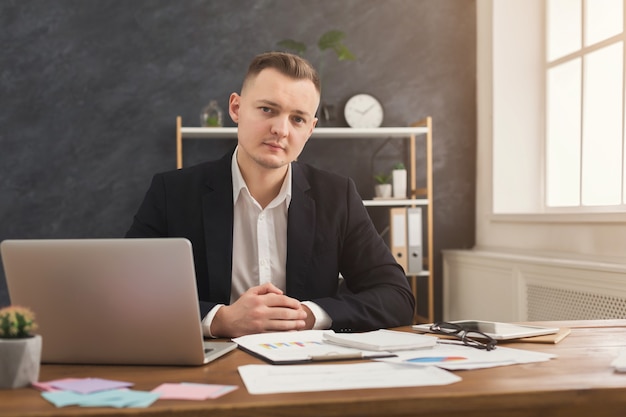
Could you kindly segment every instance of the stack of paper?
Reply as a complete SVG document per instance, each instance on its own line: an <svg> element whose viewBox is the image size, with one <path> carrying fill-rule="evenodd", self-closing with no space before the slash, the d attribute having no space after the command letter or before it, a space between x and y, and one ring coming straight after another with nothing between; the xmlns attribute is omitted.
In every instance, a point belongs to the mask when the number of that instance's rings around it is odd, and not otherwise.
<svg viewBox="0 0 626 417"><path fill-rule="evenodd" d="M336 360L377 358L392 355L388 352L366 350L326 343L323 335L333 334L333 331L313 330L305 330L296 332L284 332L266 333L247 335L233 339L241 348L266 360L273 364L290 364L308 362Z"/></svg>
<svg viewBox="0 0 626 417"><path fill-rule="evenodd" d="M618 372L626 372L626 349L622 349L618 352L618 356L611 361L611 366Z"/></svg>
<svg viewBox="0 0 626 417"><path fill-rule="evenodd" d="M460 376L447 372L452 370L476 369L552 360L556 355L497 346L496 350L487 351L464 345L460 341L440 340L436 337L396 331L380 330L363 333L339 333L312 330L311 331L270 333L246 336L234 339L242 348L259 355L272 363L291 363L316 361L312 357L319 356L328 358L341 353L358 352L360 358L387 353L386 357L377 361L352 364L318 365L289 365L277 367L270 365L245 365L237 368L250 394L261 394L351 389L419 386L450 384L461 380ZM329 378L329 374L341 377Z"/></svg>
<svg viewBox="0 0 626 417"><path fill-rule="evenodd" d="M460 344L450 343L439 343L434 348L400 352L394 357L379 360L391 363L422 366L435 366L449 370L460 370L477 369L528 363L549 361L557 355L499 346L495 349L490 351L478 349Z"/></svg>
<svg viewBox="0 0 626 417"><path fill-rule="evenodd" d="M366 362L364 363L324 365L289 365L285 366L261 365L245 365L238 368L239 373L250 394L267 394L301 392L380 388L410 387L444 385L450 384L460 381L460 377L449 372L435 367L416 367L384 363Z"/></svg>
<svg viewBox="0 0 626 417"><path fill-rule="evenodd" d="M379 330L361 333L339 333L329 332L324 334L324 341L343 346L374 351L394 351L418 349L434 346L437 342L437 338L435 337L411 333L381 329Z"/></svg>

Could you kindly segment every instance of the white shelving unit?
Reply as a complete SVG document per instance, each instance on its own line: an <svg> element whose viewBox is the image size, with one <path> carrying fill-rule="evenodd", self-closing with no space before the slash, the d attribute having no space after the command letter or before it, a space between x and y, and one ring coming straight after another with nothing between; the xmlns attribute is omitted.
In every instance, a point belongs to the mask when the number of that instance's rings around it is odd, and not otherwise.
<svg viewBox="0 0 626 417"><path fill-rule="evenodd" d="M409 276L413 293L417 298L417 277L427 277L428 283L427 287L428 311L426 316L415 314L414 322L434 322L433 254L433 244L432 145L432 119L428 117L407 127L356 128L342 127L321 127L315 128L312 137L318 139L364 139L397 137L410 140L410 159L409 176L410 196L406 199L382 199L364 200L364 205L369 207L380 206L392 207L397 206L405 206L409 207L424 206L427 214L426 225L425 247L427 251L426 264L423 272ZM183 139L220 139L237 138L237 127L218 128L182 127L182 119L179 115L176 120L176 168L183 168ZM426 160L426 184L418 189L416 182L416 144L418 136L424 137Z"/></svg>

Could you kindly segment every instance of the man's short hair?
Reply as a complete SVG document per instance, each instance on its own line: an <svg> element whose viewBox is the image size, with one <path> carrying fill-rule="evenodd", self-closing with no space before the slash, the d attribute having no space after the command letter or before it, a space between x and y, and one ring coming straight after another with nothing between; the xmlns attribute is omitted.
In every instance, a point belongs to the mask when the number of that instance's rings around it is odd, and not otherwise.
<svg viewBox="0 0 626 417"><path fill-rule="evenodd" d="M262 70L269 68L275 69L282 74L294 79L299 79L310 80L314 85L317 91L321 94L321 83L317 72L313 66L305 59L297 55L284 52L268 52L257 55L250 64L243 83L245 85L249 79L256 77Z"/></svg>

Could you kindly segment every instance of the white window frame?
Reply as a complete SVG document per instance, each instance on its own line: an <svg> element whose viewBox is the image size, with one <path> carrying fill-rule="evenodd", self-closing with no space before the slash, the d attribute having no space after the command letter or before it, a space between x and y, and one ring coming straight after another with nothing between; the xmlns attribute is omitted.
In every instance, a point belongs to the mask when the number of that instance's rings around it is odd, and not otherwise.
<svg viewBox="0 0 626 417"><path fill-rule="evenodd" d="M581 149L580 171L581 175L578 182L579 192L579 198L578 205L566 206L548 206L548 181L547 174L548 154L547 150L549 143L548 130L546 125L545 139L542 165L543 165L543 194L542 198L543 212L548 213L599 214L604 213L626 213L626 208L624 192L624 183L625 179L624 172L626 161L626 157L624 153L624 120L626 116L624 112L625 107L626 69L625 61L622 68L622 132L621 136L622 144L621 154L622 158L622 167L620 176L621 190L621 204L609 205L582 205L582 199L582 166L583 150ZM565 63L578 59L582 60L580 85L581 103L584 103L585 87L584 89L585 69L584 59L590 54L611 45L621 42L623 50L622 57L626 62L626 18L622 17L625 22L621 33L590 45L585 45L584 41L586 20L585 15L586 2L593 0L581 0L581 45L580 49L548 62L547 52L544 72L545 81L547 79L549 70ZM545 2L544 15L545 51L549 42L548 17L548 2ZM585 114L581 114L581 125L580 130L582 135ZM623 0L623 10L626 11L626 0ZM546 104L548 99L548 91L545 87Z"/></svg>
<svg viewBox="0 0 626 417"><path fill-rule="evenodd" d="M543 28L544 0L476 0L477 10L477 101L476 224L474 249L517 254L535 253L543 256L624 263L624 249L626 245L626 213L544 213L542 205L522 204L541 200L543 179L542 166L543 139L544 89L541 80L545 64ZM520 155L515 147L511 155L502 154L502 150L507 148L512 135L524 139L529 149ZM507 176L530 178L530 186L519 186L507 181ZM501 155L511 163L495 163ZM504 201L495 202L496 197Z"/></svg>

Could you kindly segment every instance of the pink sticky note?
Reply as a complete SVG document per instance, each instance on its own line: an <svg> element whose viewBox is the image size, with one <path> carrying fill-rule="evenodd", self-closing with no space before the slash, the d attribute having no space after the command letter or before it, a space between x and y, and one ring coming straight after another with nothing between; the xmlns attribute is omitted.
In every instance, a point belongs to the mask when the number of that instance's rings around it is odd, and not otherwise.
<svg viewBox="0 0 626 417"><path fill-rule="evenodd" d="M183 385L197 385L205 387L207 391L207 395L206 399L215 399L220 397L224 395L237 389L239 387L232 385L227 385L207 384L187 383L183 383Z"/></svg>
<svg viewBox="0 0 626 417"><path fill-rule="evenodd" d="M35 382L31 384L32 386L33 387L41 391L49 392L56 391L60 391L61 389L56 388L52 385L55 383L62 382L69 382L77 380L74 378L66 378L64 379L60 379L51 381L43 382Z"/></svg>
<svg viewBox="0 0 626 417"><path fill-rule="evenodd" d="M153 393L159 393L159 399L198 400L203 400L207 399L208 392L207 388L201 385L189 384L181 384L165 383L150 391Z"/></svg>
<svg viewBox="0 0 626 417"><path fill-rule="evenodd" d="M84 378L80 379L54 381L50 384L53 388L85 394L90 393L115 389L126 388L132 386L133 384L128 382L109 380L98 378Z"/></svg>
<svg viewBox="0 0 626 417"><path fill-rule="evenodd" d="M213 399L215 399L227 394L237 389L239 387L235 386L219 386L216 390L212 392L208 398Z"/></svg>

